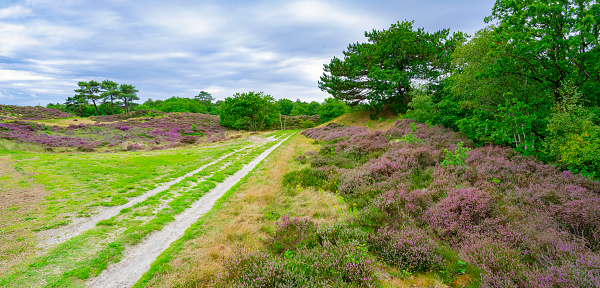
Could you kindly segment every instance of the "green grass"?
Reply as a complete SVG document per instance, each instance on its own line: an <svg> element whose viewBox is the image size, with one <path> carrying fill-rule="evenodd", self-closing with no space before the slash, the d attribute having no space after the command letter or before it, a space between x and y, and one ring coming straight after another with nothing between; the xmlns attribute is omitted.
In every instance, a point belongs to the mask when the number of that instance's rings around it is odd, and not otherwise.
<svg viewBox="0 0 600 288"><path fill-rule="evenodd" d="M25 223L36 222L32 227L52 228L68 223L68 218L55 217L71 212L85 215L98 205L107 206L120 205L128 202L127 196L138 195L162 182L178 177L207 163L241 148L249 143L239 142L206 149L194 149L137 153L122 153L118 155L95 154L61 155L5 152L18 163L17 167L53 192L43 204L46 208L42 215L30 215ZM136 245L150 233L161 229L217 184L204 176L231 175L275 143L271 142L240 151L204 169L210 173L201 177L191 176L163 191L129 208L124 209L115 217L101 221L93 228L53 248L41 256L26 260L12 269L12 273L0 276L0 286L35 286L45 282L44 287L74 287L83 285L85 279L98 275L109 264L120 260L124 247Z"/></svg>
<svg viewBox="0 0 600 288"><path fill-rule="evenodd" d="M245 176L237 183L225 193L222 197L217 200L212 209L202 216L197 222L193 224L187 229L182 237L172 243L169 248L159 255L148 271L143 275L133 287L146 287L147 283L153 279L158 274L164 273L166 271L170 268L168 264L178 253L183 248L185 243L190 240L201 236L205 231L204 223L215 215L223 206L223 204L227 202L228 198L236 192L246 181L253 174L252 172L262 167L258 164L252 171ZM249 155L262 153L265 149L261 151L259 150L249 154ZM272 142L267 145L267 148L276 144L276 142ZM289 132L287 133L280 133L279 136L286 136Z"/></svg>

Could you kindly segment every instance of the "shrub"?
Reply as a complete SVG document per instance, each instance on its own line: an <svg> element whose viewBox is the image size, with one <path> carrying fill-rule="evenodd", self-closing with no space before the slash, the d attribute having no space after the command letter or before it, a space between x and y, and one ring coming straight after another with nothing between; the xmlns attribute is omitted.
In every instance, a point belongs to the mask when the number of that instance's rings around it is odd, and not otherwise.
<svg viewBox="0 0 600 288"><path fill-rule="evenodd" d="M318 110L318 113L323 123L331 120L351 111L347 104L335 98L327 98Z"/></svg>
<svg viewBox="0 0 600 288"><path fill-rule="evenodd" d="M463 146L463 142L461 142L456 145L454 152L451 152L446 149L444 149L446 156L444 160L441 164L442 166L446 166L450 165L455 166L461 166L465 165L465 161L468 157L468 156L467 152L471 149Z"/></svg>
<svg viewBox="0 0 600 288"><path fill-rule="evenodd" d="M184 137L179 140L181 143L188 144L194 144L198 141L198 137L189 135Z"/></svg>
<svg viewBox="0 0 600 288"><path fill-rule="evenodd" d="M414 119L418 122L431 124L432 121L436 114L435 105L433 102L431 94L428 94L424 87L417 87L416 89L412 89L409 94L412 98L408 105L411 109L406 112L405 117L407 118Z"/></svg>
<svg viewBox="0 0 600 288"><path fill-rule="evenodd" d="M448 196L430 208L427 212L427 220L431 226L435 227L440 229L440 234L447 237L460 236L474 230L475 226L479 225L487 218L491 217L495 206L495 201L493 197L485 191L473 188L455 189L448 191Z"/></svg>
<svg viewBox="0 0 600 288"><path fill-rule="evenodd" d="M306 121L300 120L300 126L302 129L306 129L314 127L316 125L313 121L307 120Z"/></svg>
<svg viewBox="0 0 600 288"><path fill-rule="evenodd" d="M437 251L437 246L433 241L429 239L424 231L417 228L409 228L401 232L397 232L385 227L378 230L375 234L369 241L369 248L379 257L387 263L395 266L402 270L413 271L429 271L439 269L442 265L442 257Z"/></svg>
<svg viewBox="0 0 600 288"><path fill-rule="evenodd" d="M277 258L271 258L268 254L261 252L249 252L244 250L238 249L233 256L225 260L223 264L224 271L216 278L216 286L227 287L284 287L285 283L289 282L288 276L285 270L285 262Z"/></svg>
<svg viewBox="0 0 600 288"><path fill-rule="evenodd" d="M138 144L129 144L126 148L127 151L131 151L142 150L144 147Z"/></svg>
<svg viewBox="0 0 600 288"><path fill-rule="evenodd" d="M277 229L275 235L272 239L270 246L273 251L279 254L288 251L294 251L300 248L310 248L314 247L316 234L315 233L317 228L314 222L307 218L300 219L298 218L291 218L287 216L283 216L277 223L276 221Z"/></svg>

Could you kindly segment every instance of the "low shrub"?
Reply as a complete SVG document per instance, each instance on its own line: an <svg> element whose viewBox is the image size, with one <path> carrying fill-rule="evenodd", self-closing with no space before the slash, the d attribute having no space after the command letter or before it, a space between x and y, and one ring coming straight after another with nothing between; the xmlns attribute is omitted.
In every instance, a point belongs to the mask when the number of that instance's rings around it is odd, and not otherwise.
<svg viewBox="0 0 600 288"><path fill-rule="evenodd" d="M369 240L369 249L380 258L387 263L400 269L415 272L420 271L425 272L440 269L443 263L441 255L437 251L437 245L427 235L423 230L416 228L408 228L399 232L393 230L386 227L382 227Z"/></svg>

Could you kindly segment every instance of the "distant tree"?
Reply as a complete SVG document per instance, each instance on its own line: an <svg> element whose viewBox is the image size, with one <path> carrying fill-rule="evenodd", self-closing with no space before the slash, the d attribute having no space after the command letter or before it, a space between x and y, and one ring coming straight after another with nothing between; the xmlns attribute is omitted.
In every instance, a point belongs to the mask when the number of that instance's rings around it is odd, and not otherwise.
<svg viewBox="0 0 600 288"><path fill-rule="evenodd" d="M307 106L307 115L311 116L319 114L318 111L321 106L321 104L320 103L316 101L311 101Z"/></svg>
<svg viewBox="0 0 600 288"><path fill-rule="evenodd" d="M221 104L220 124L224 126L236 129L245 129L254 131L263 129L264 127L275 123L278 119L279 114L273 96L260 92L249 92L247 93L237 93L231 97L226 98Z"/></svg>
<svg viewBox="0 0 600 288"><path fill-rule="evenodd" d="M130 112L130 108L132 101L139 100L139 97L135 94L140 91L136 89L135 86L128 84L121 84L119 87L119 99L121 99L124 101L125 109L126 112Z"/></svg>
<svg viewBox="0 0 600 288"><path fill-rule="evenodd" d="M290 114L291 116L308 115L307 103L299 101L298 99L293 105L293 108Z"/></svg>
<svg viewBox="0 0 600 288"><path fill-rule="evenodd" d="M111 114L115 114L114 104L114 100L118 98L120 92L118 88L118 84L115 82L107 79L102 81L101 86L102 92L101 94L104 99L110 99L111 105ZM106 110L106 106L105 104L105 108Z"/></svg>
<svg viewBox="0 0 600 288"><path fill-rule="evenodd" d="M317 111L322 122L326 122L331 120L342 115L351 111L350 107L344 102L340 100L333 98L327 98Z"/></svg>
<svg viewBox="0 0 600 288"><path fill-rule="evenodd" d="M201 103L202 105L207 106L207 107L211 105L214 100L214 99L211 94L205 91L200 91L198 95L193 98L195 99Z"/></svg>
<svg viewBox="0 0 600 288"><path fill-rule="evenodd" d="M88 104L88 103L85 97L85 94L76 94L76 95L72 97L68 97L65 103L65 105L67 109L67 111L72 112L80 117L83 117L85 108Z"/></svg>
<svg viewBox="0 0 600 288"><path fill-rule="evenodd" d="M97 116L101 115L97 106L96 101L100 100L101 97L99 93L100 91L100 83L94 80L92 80L88 82L83 81L79 81L78 84L79 88L74 90L74 91L78 93L78 97L81 97L87 100L91 100L96 111Z"/></svg>
<svg viewBox="0 0 600 288"><path fill-rule="evenodd" d="M277 99L276 104L277 104L281 115L291 116L291 112L294 106L294 102L288 99L283 98L278 100Z"/></svg>

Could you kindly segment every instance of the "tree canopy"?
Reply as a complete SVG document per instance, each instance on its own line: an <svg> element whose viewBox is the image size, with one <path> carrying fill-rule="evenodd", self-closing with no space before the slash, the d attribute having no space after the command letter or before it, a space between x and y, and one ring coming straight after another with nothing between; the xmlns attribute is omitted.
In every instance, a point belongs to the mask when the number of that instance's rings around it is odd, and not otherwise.
<svg viewBox="0 0 600 288"><path fill-rule="evenodd" d="M380 111L384 106L395 112L406 112L410 99L409 93L413 81L426 82L435 85L450 71L451 55L455 47L464 40L464 34L455 32L451 37L448 29L441 30L433 33L426 32L423 28L413 29L413 22L405 21L394 24L387 30L366 32L365 36L369 39L367 43L357 43L349 45L343 59L334 57L329 64L324 65L324 73L319 82L320 89L329 93L335 98L353 105L366 101L375 112Z"/></svg>
<svg viewBox="0 0 600 288"><path fill-rule="evenodd" d="M261 130L266 126L270 125L278 121L279 114L273 96L260 92L256 92L253 91L245 93L237 93L231 97L227 97L221 104L220 124L224 126L240 130L250 130L252 131Z"/></svg>

